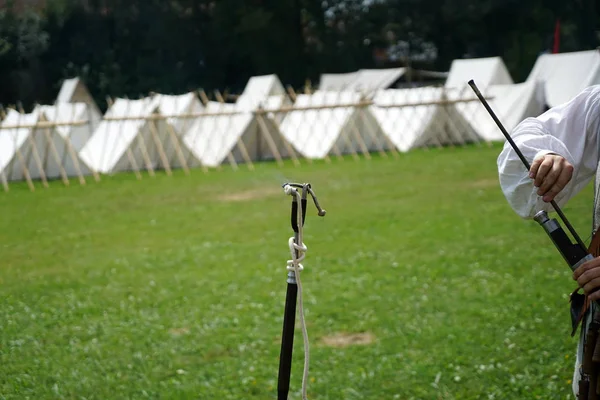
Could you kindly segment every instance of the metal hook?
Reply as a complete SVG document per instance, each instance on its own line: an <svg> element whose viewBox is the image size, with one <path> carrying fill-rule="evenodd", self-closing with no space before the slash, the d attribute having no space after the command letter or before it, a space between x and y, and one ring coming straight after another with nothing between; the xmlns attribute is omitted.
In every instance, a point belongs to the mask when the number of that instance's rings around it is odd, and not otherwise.
<svg viewBox="0 0 600 400"><path fill-rule="evenodd" d="M326 215L326 211L320 205L310 183L302 183L304 184L296 183L285 183L281 186L284 187L287 185L297 188L302 189L302 200L307 200L307 193L310 194L316 207L318 211L318 216L322 217Z"/></svg>

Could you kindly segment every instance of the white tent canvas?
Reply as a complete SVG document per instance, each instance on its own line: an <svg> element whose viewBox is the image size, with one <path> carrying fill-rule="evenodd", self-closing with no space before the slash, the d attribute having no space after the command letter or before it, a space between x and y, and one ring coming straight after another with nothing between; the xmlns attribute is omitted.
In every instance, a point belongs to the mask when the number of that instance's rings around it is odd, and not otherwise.
<svg viewBox="0 0 600 400"><path fill-rule="evenodd" d="M395 82L403 76L406 70L405 68L388 68L384 69L362 69L358 71L350 73L334 74L322 74L320 79L319 88L320 91L355 91L365 93L370 93L377 90L390 88Z"/></svg>
<svg viewBox="0 0 600 400"><path fill-rule="evenodd" d="M271 122L275 122L277 126L281 124L290 108L294 104L291 100L288 95L272 95L274 96L269 96L259 103L260 107L267 112L262 114L265 119L269 119Z"/></svg>
<svg viewBox="0 0 600 400"><path fill-rule="evenodd" d="M320 79L319 86L319 90L324 91L339 91L343 90L354 81L355 81L358 75L358 71L353 72L345 73L329 73L321 74Z"/></svg>
<svg viewBox="0 0 600 400"><path fill-rule="evenodd" d="M514 83L512 78L501 57L489 57L485 58L465 59L457 59L453 60L445 85L448 88L459 88L465 90L472 91L468 86L468 81L473 79L478 87L482 89L492 85L500 84L502 85Z"/></svg>
<svg viewBox="0 0 600 400"><path fill-rule="evenodd" d="M187 114L196 114L201 113L204 108L197 96L192 92L180 95L174 95L156 94L152 96L149 107L153 110L158 108L161 114L170 117L166 119L170 125L174 127L176 131L180 134L188 129L193 123L197 116L191 117L184 116Z"/></svg>
<svg viewBox="0 0 600 400"><path fill-rule="evenodd" d="M174 168L193 167L201 165L200 161L195 157L183 143L183 136L193 125L203 111L204 107L194 92L190 92L182 95L172 95L156 94L150 98L148 109L149 113L156 112L166 117L166 124L163 119L160 123L155 125L160 135L163 150L170 166Z"/></svg>
<svg viewBox="0 0 600 400"><path fill-rule="evenodd" d="M206 166L217 167L227 160L238 162L262 160L269 160L275 158L279 155L283 158L289 156L288 147L279 131L269 118L263 118L267 132L260 125L257 118L252 112L242 109L236 104L210 102L205 106L205 111L208 115L199 117L185 134L183 140L184 144L196 158Z"/></svg>
<svg viewBox="0 0 600 400"><path fill-rule="evenodd" d="M567 102L574 97L585 88L593 85L600 84L600 52L596 50L585 51L551 54L544 54L538 57L526 81L541 81L544 85L544 93L546 102L549 107L553 107Z"/></svg>
<svg viewBox="0 0 600 400"><path fill-rule="evenodd" d="M163 119L152 119L152 114L158 114L159 110L150 106L151 99L147 98L137 100L119 99L114 102L105 115L103 120L92 136L80 152L81 157L93 168L99 172L108 174L123 171L135 171L145 169L153 170L160 166L164 168L166 163L172 166L176 159L168 160L163 160L161 155L168 144L170 139L166 126L167 122Z"/></svg>
<svg viewBox="0 0 600 400"><path fill-rule="evenodd" d="M95 115L102 115L87 87L79 77L67 79L64 80L56 100L54 104L65 103L83 103L88 104L90 108Z"/></svg>
<svg viewBox="0 0 600 400"><path fill-rule="evenodd" d="M455 108L449 105L434 104L444 99L444 89L437 87L422 87L406 89L391 89L378 91L374 97L374 105L370 108L383 132L400 152L406 152L417 147L454 144L463 144L477 140L477 136Z"/></svg>
<svg viewBox="0 0 600 400"><path fill-rule="evenodd" d="M277 75L271 75L256 76L250 78L244 90L237 100L236 103L238 109L248 111L254 111L258 106L269 98L279 97L283 98L288 96L282 84Z"/></svg>
<svg viewBox="0 0 600 400"><path fill-rule="evenodd" d="M250 78L249 82L235 104L238 110L253 112L257 111L259 107L265 110L271 110L266 114L262 114L265 119L270 119L270 122L275 121L278 125L284 119L285 111L277 111L284 107L290 107L293 103L284 88L277 75L265 75Z"/></svg>
<svg viewBox="0 0 600 400"><path fill-rule="evenodd" d="M405 72L405 68L388 68L386 69L365 69L359 70L356 79L347 86L346 85L345 90L356 91L365 93L369 93L377 90L390 88L395 82L403 76Z"/></svg>
<svg viewBox="0 0 600 400"><path fill-rule="evenodd" d="M509 133L520 122L526 118L540 115L544 110L544 103L539 98L543 98L541 82L532 81L517 84L499 85L492 85L481 91L492 109ZM479 100L455 103L455 108L469 124L482 140L489 141L505 141L504 136L488 112ZM467 98L472 99L473 95L448 90L448 98L455 100Z"/></svg>
<svg viewBox="0 0 600 400"><path fill-rule="evenodd" d="M361 95L356 92L335 92L319 91L309 95L305 94L297 96L294 106L302 109L290 111L286 116L281 125L281 132L300 154L308 158L321 159L330 155L343 154L385 149L387 148L385 138L378 134L377 124L368 108L357 107L361 100ZM317 108L323 106L336 106L329 108Z"/></svg>
<svg viewBox="0 0 600 400"><path fill-rule="evenodd" d="M76 151L80 151L99 125L102 118L101 114L97 113L95 109L88 104L84 103L57 103L54 105L45 105L37 106L34 112L42 112L49 121L59 124L55 128L56 132L63 136L65 139L69 140Z"/></svg>
<svg viewBox="0 0 600 400"><path fill-rule="evenodd" d="M53 128L41 126L41 123L48 122L48 119L43 112L38 111L27 114L22 114L14 110L9 110L7 116L2 122L0 132L0 175L9 180L23 180L28 172L31 179L39 179L43 177L49 179L60 178L63 173L68 177L86 175L91 172L86 164L70 146L70 142Z"/></svg>

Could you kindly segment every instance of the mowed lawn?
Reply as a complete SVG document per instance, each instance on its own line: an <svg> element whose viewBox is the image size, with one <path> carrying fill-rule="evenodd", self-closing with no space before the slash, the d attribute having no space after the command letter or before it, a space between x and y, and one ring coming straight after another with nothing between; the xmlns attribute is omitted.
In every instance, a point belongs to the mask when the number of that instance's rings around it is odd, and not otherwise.
<svg viewBox="0 0 600 400"><path fill-rule="evenodd" d="M302 275L311 354L308 399L569 399L576 338L570 338L568 294L575 288L569 269L538 223L521 220L507 205L497 182L496 158L501 146L483 146L422 150L387 158L304 163L300 167L257 164L255 170L194 171L189 175L145 177L140 181L128 174L69 187L56 182L31 194L25 185L12 185L9 193L0 192L0 399L276 399L278 362L285 295L291 197L284 194L280 185L287 180L311 182L327 215L321 219L310 202L305 228L306 258ZM593 192L590 186L563 210L588 243ZM303 353L302 336L297 323L290 399L300 399Z"/></svg>

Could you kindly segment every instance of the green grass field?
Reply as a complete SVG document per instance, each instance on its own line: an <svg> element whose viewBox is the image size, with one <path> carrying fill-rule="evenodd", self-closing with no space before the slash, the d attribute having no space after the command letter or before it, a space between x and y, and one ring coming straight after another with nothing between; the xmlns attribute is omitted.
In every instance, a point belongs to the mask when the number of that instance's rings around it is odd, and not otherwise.
<svg viewBox="0 0 600 400"><path fill-rule="evenodd" d="M65 188L59 181L31 194L25 184L12 185L10 193L0 193L0 399L275 399L281 328L285 295L291 198L279 186L287 180L311 182L327 215L320 219L311 202L307 217L304 240L308 248L302 276L311 353L309 399L569 399L576 338L569 337L568 294L575 288L569 269L538 224L520 219L507 205L497 182L496 159L500 145L475 147L420 150L394 157L313 163L279 168L272 164L258 164L253 172L245 169L183 175L136 178L124 175ZM590 186L563 209L587 243L590 229L592 191ZM302 335L297 324L290 399L300 399L303 358ZM346 345L346 335L363 334L364 342Z"/></svg>

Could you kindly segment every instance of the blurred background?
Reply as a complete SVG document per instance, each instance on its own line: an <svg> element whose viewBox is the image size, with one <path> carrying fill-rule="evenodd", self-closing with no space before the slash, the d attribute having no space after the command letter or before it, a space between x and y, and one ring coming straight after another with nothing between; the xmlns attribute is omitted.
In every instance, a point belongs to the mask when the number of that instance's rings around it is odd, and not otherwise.
<svg viewBox="0 0 600 400"><path fill-rule="evenodd" d="M229 94L240 93L251 76L276 73L284 84L300 89L309 81L316 86L322 73L349 72L367 68L412 67L417 70L448 71L453 59L501 56L516 82L525 80L540 53L588 50L598 46L598 3L593 0L554 1L483 0L479 1L457 0L235 0L0 0L0 104L13 104L20 100L28 111L36 101L43 104L54 100L64 78L78 76L85 82L101 110L107 109L106 96L138 97L151 91L162 93L179 93L203 88L208 92L217 89Z"/></svg>

